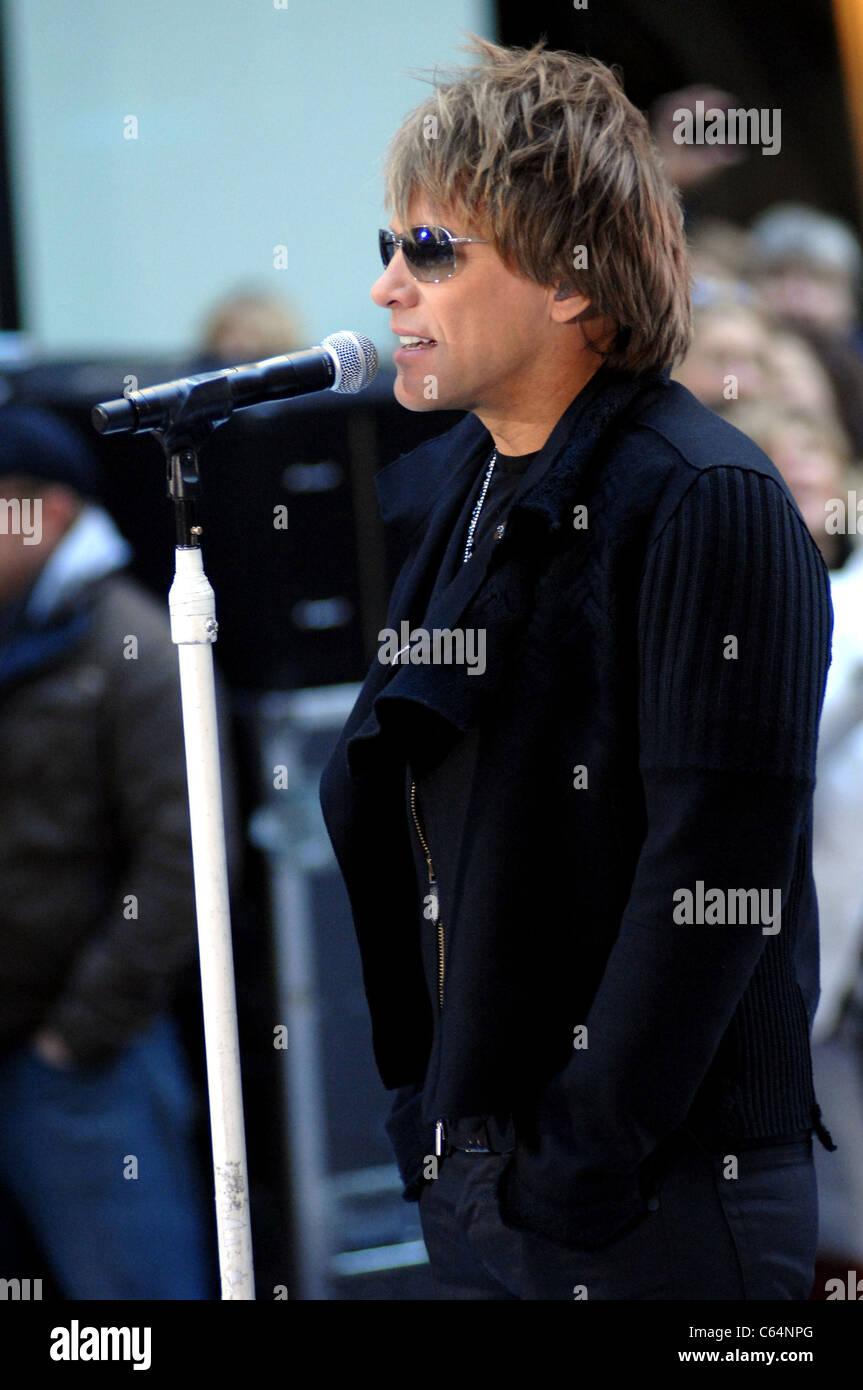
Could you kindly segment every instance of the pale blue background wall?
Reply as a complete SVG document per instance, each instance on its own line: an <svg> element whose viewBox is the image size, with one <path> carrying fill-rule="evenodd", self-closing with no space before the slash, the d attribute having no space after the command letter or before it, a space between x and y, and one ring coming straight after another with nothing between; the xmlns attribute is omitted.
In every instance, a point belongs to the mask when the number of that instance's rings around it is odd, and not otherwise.
<svg viewBox="0 0 863 1390"><path fill-rule="evenodd" d="M491 0L287 0L184 0L4 0L10 133L24 325L41 351L67 354L184 349L193 341L208 305L239 283L252 283L292 298L311 344L340 327L355 329L390 347L386 314L371 303L367 292L379 269L375 233L382 220L381 156L402 115L427 92L408 72L467 60L457 50L465 29L494 37ZM288 269L273 269L273 246L287 246ZM138 120L138 139L124 139L124 119L132 114Z"/></svg>

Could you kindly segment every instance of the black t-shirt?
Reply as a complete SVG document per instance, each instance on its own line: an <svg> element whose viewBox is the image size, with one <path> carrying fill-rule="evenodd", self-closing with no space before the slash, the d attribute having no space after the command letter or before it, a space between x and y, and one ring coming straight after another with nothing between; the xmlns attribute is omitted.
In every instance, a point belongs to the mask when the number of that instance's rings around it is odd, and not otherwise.
<svg viewBox="0 0 863 1390"><path fill-rule="evenodd" d="M472 562L493 536L498 526L504 522L510 505L526 471L537 456L537 452L516 456L498 454L480 514L474 531L470 557L467 563ZM480 495L490 459L489 454L483 461L475 483L468 496L456 526L455 536L447 551L438 581L449 582L454 576L459 566L464 563L464 553L472 514Z"/></svg>
<svg viewBox="0 0 863 1390"><path fill-rule="evenodd" d="M493 533L497 526L504 521L506 513L526 470L537 456L536 452L519 456L509 456L498 453L491 479L474 533L472 553L485 543L486 538ZM476 492L471 505L472 511L480 492Z"/></svg>

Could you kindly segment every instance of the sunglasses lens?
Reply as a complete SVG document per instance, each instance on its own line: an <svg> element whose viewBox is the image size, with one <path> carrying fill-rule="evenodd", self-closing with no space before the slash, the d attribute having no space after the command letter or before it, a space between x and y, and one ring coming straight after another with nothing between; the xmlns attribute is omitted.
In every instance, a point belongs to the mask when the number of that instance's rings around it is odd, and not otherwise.
<svg viewBox="0 0 863 1390"><path fill-rule="evenodd" d="M385 268L389 265L393 258L397 249L395 236L393 232L382 229L379 232L379 249L382 262Z"/></svg>
<svg viewBox="0 0 863 1390"><path fill-rule="evenodd" d="M435 226L420 226L412 229L410 240L405 243L404 250L407 261L420 280L433 281L450 277L455 267L454 248L448 234L443 228Z"/></svg>
<svg viewBox="0 0 863 1390"><path fill-rule="evenodd" d="M406 260L415 278L422 281L433 282L449 277L455 269L454 247L446 230L436 226L414 227L402 241L402 249ZM398 248L398 239L392 231L380 229L379 234L379 248L384 268L390 264Z"/></svg>

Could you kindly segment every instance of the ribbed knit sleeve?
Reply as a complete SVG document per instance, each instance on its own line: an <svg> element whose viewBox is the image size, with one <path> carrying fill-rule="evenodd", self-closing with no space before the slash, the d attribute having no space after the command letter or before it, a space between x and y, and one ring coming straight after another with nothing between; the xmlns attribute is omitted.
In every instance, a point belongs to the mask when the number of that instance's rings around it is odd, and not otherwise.
<svg viewBox="0 0 863 1390"><path fill-rule="evenodd" d="M824 564L802 521L774 479L732 467L708 470L691 486L649 553L642 587L640 611L640 705L641 761L644 768L698 767L812 777L830 631L830 613Z"/></svg>
<svg viewBox="0 0 863 1390"><path fill-rule="evenodd" d="M719 1128L744 1136L808 1127L814 1100L806 1083L806 1011L794 971L794 940L803 908L813 933L809 836L817 728L829 651L831 616L826 570L804 524L776 480L744 467L704 470L664 522L646 557L639 599L639 735L647 830L620 928L586 1021L588 1040L546 1090L539 1131L545 1137L537 1155L517 1155L508 1181L512 1211L529 1207L534 1227L552 1232L559 1217L561 1173L568 1172L578 1214L562 1239L608 1238L613 1228L638 1212L636 1169L661 1141L684 1123L722 1042L736 1051L741 1079L737 1112L715 1116ZM699 881L704 891L752 890L782 904L779 922L675 918L680 889L697 896Z"/></svg>

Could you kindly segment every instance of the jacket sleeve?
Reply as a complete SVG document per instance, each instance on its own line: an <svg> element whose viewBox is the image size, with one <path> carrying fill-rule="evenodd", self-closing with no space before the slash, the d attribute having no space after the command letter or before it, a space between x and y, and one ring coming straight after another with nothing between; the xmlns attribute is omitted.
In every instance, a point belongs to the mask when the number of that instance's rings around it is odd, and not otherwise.
<svg viewBox="0 0 863 1390"><path fill-rule="evenodd" d="M680 890L757 889L791 913L804 876L811 874L805 830L811 811L817 729L829 653L831 614L826 569L798 514L775 479L744 469L714 468L699 474L650 548L643 573L638 612L640 765L647 815L646 834L620 928L586 1021L588 1041L543 1093L535 1147L520 1146L502 1182L501 1199L506 1219L567 1243L599 1246L629 1227L643 1211L637 1168L683 1121L763 952L776 950L781 921L729 925L685 924Z"/></svg>
<svg viewBox="0 0 863 1390"><path fill-rule="evenodd" d="M40 1026L60 1035L82 1065L99 1065L109 1060L168 1006L177 977L196 957L196 928L189 816L176 650L164 617L139 599L124 615L126 632L138 636L137 659L123 660L123 634L119 629L104 639L109 681L104 718L106 778L118 860L111 873L110 905L80 950L61 991ZM238 842L234 794L225 737L224 695L221 691L220 713L229 872L236 863Z"/></svg>
<svg viewBox="0 0 863 1390"><path fill-rule="evenodd" d="M412 1083L398 1089L385 1125L386 1130L395 1154L404 1189L402 1195L406 1201L418 1201L425 1186L424 1163L430 1151L432 1137L421 1119L422 1083Z"/></svg>

